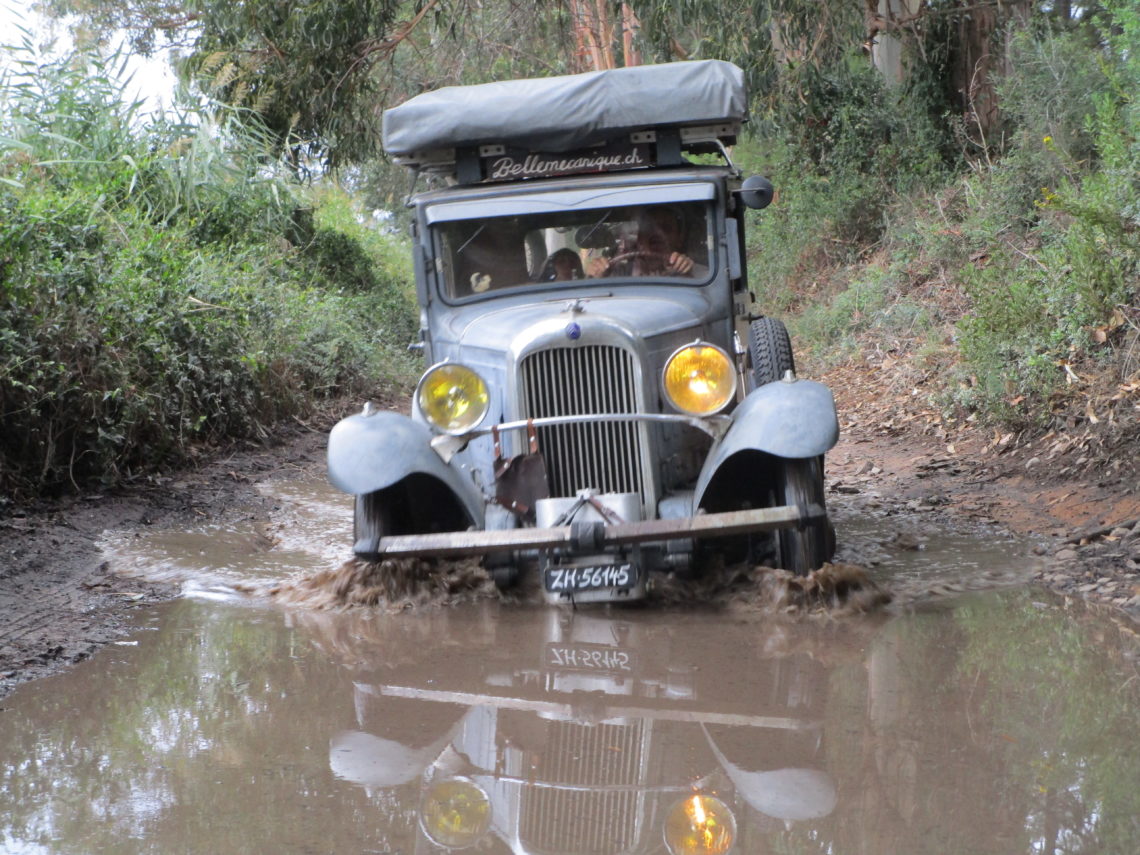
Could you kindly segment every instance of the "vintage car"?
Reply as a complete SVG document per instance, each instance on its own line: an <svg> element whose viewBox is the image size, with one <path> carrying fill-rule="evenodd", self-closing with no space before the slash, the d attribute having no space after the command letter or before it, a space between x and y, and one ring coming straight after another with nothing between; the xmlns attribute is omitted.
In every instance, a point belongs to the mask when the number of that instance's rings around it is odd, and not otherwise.
<svg viewBox="0 0 1140 855"><path fill-rule="evenodd" d="M414 268L421 315L420 348L427 367L415 391L410 416L371 408L340 421L329 436L328 465L331 483L355 497L355 554L369 560L391 556L483 554L504 585L534 566L550 601L621 601L642 598L655 572L692 572L709 549L806 573L831 558L835 538L824 507L823 458L839 435L833 396L823 384L796 377L791 343L782 322L755 312L745 269L744 213L769 204L773 186L763 177L743 179L729 152L747 115L742 71L730 63L709 60L448 88L419 95L383 114L384 145L391 157L434 185L412 195Z"/></svg>

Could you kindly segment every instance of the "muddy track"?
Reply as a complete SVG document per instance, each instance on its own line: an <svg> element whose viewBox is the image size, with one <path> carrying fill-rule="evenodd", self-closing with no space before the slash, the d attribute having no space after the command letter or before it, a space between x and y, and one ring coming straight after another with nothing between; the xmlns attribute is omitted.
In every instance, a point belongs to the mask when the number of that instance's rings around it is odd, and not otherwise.
<svg viewBox="0 0 1140 855"><path fill-rule="evenodd" d="M91 494L36 508L8 508L0 518L0 698L18 683L50 674L82 660L135 628L133 614L138 605L163 601L178 595L175 588L122 578L109 571L97 543L105 530L140 530L178 527L209 521L221 522L236 514L255 513L269 501L258 495L252 485L262 479L287 476L300 467L314 465L323 454L324 431L290 428L282 432L274 444L234 450L170 477L159 477L146 484L102 494Z"/></svg>
<svg viewBox="0 0 1140 855"><path fill-rule="evenodd" d="M967 436L949 449L946 437L865 416L844 422L841 442L828 459L829 501L848 510L864 508L906 521L899 536L921 538L923 524L998 525L1030 538L1036 553L1025 556L1038 585L1103 606L1128 634L1140 631L1140 503L1135 473L1113 469L1103 476L1085 471L1080 481L1051 475L1056 470L1024 466L1034 447L996 457L985 453ZM326 429L293 427L279 433L272 445L229 452L189 470L136 487L101 495L88 495L49 507L7 510L0 521L0 698L20 682L45 676L80 661L132 629L135 607L177 596L175 589L117 577L103 563L97 542L103 531L172 528L267 514L269 501L254 489L255 483L322 466ZM846 401L839 385L840 412L859 412L859 403Z"/></svg>

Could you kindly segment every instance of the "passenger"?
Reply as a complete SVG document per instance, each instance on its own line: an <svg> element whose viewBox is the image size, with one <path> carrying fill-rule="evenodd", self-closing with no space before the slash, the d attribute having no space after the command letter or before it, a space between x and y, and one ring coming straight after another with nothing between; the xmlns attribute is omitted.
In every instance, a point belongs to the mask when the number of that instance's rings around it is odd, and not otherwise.
<svg viewBox="0 0 1140 855"><path fill-rule="evenodd" d="M643 210L637 220L637 237L633 250L619 253L612 258L596 258L590 261L587 269L590 277L619 276L651 276L655 275L693 277L703 277L709 270L681 251L684 246L684 234L681 220L678 214L668 207L655 207Z"/></svg>
<svg viewBox="0 0 1140 855"><path fill-rule="evenodd" d="M568 248L563 248L556 251L549 256L544 264L539 278L541 282L574 280L584 278L584 272L582 262L578 254Z"/></svg>

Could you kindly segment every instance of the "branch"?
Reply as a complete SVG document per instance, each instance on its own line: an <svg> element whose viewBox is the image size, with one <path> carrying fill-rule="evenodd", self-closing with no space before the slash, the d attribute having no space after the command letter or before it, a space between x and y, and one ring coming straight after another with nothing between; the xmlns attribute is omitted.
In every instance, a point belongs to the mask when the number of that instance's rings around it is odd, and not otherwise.
<svg viewBox="0 0 1140 855"><path fill-rule="evenodd" d="M389 55L395 50L398 45L407 39L415 28L432 8L437 5L438 0L429 0L413 18L398 26L390 37L379 39L371 39L360 42L357 46L357 55L333 88L333 93L337 92L348 78L356 72L358 68L376 54Z"/></svg>
<svg viewBox="0 0 1140 855"><path fill-rule="evenodd" d="M972 5L934 8L927 6L920 7L918 11L904 15L880 14L876 11L869 11L867 19L868 27L868 39L873 38L877 33L897 31L907 28L912 24L928 17L956 15L986 9L993 9L1011 5L1000 0L984 0Z"/></svg>

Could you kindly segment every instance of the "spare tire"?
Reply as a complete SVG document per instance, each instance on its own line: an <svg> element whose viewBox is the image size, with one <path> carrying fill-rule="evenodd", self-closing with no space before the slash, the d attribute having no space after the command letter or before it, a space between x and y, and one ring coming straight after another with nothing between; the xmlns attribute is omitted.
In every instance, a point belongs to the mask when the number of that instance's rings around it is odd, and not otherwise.
<svg viewBox="0 0 1140 855"><path fill-rule="evenodd" d="M781 321L768 317L761 317L750 324L749 350L751 362L753 388L782 379L787 371L795 372L795 367L791 341L785 326Z"/></svg>

